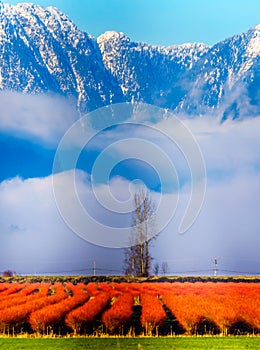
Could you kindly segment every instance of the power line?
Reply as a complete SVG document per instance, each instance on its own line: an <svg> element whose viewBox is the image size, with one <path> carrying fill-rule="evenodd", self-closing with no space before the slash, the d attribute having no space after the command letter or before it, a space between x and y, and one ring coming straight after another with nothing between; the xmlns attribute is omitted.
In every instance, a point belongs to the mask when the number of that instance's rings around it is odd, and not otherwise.
<svg viewBox="0 0 260 350"><path fill-rule="evenodd" d="M193 261L193 259L181 259L164 260L163 262L167 262L171 265L168 269L167 274L168 276L172 276L176 275L179 276L192 274L193 275L199 275L203 274L216 276L219 275L229 275L227 274L238 275L255 276L260 275L260 272L251 270L243 271L237 270L230 266L231 264L226 261L232 259L229 257L217 256L209 258L209 263L212 264L212 258L213 260L213 264L212 268L200 268L197 263L193 264L193 269L186 268L174 269L174 264L176 267L185 264L187 268L187 261ZM78 275L85 275L89 276L104 275L123 275L123 267L122 269L100 265L98 264L95 258L92 262L92 267L90 267L75 269L57 270L45 272L44 271L37 273L34 271L33 273L27 272L19 272L18 275L71 275L69 274ZM241 259L243 262L247 259ZM200 259L194 259L198 261ZM89 262L92 260L87 260ZM242 261L240 265L242 266ZM86 264L89 266L90 264Z"/></svg>
<svg viewBox="0 0 260 350"><path fill-rule="evenodd" d="M25 272L18 272L17 275L68 275L73 274L92 275L94 276L112 274L119 275L123 275L122 270L112 269L106 269L96 268L94 275L93 272L93 267L88 269L67 270L59 271L52 271L35 273ZM198 276L202 274L211 275L214 270L210 269L202 269L198 270L186 270L172 271L172 270L167 273L168 276L185 276L190 274L194 274ZM259 275L260 277L260 272L244 271L231 270L223 269L218 269L218 275L224 275L229 274L238 275L255 276Z"/></svg>

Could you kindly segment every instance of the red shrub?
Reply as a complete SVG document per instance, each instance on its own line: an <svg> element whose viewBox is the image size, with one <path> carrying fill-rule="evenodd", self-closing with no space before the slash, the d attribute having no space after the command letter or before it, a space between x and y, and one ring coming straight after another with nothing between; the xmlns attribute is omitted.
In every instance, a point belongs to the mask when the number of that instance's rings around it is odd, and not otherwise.
<svg viewBox="0 0 260 350"><path fill-rule="evenodd" d="M109 294L101 292L94 297L91 297L84 305L68 313L65 319L65 323L75 332L73 333L78 333L83 330L84 326L89 323L94 321L95 317L99 315L104 308L106 307L110 300Z"/></svg>
<svg viewBox="0 0 260 350"><path fill-rule="evenodd" d="M50 296L43 295L40 293L36 295L32 295L27 297L26 303L20 305L14 306L0 310L0 328L4 331L11 326L19 327L20 326L27 321L28 317L30 313L43 307L50 304L53 304L67 297L67 295L64 291L64 289L60 283L56 283L52 288L53 294ZM43 287L46 291L48 290Z"/></svg>
<svg viewBox="0 0 260 350"><path fill-rule="evenodd" d="M142 307L141 322L144 328L147 335L151 335L153 330L159 326L164 320L166 318L166 314L159 299L154 295L146 294L141 294L141 303Z"/></svg>
<svg viewBox="0 0 260 350"><path fill-rule="evenodd" d="M103 323L107 328L110 332L113 332L129 320L133 312L134 298L132 294L128 293L123 293L125 294L120 295L116 301L113 304L110 309L107 310L102 316L102 321Z"/></svg>
<svg viewBox="0 0 260 350"><path fill-rule="evenodd" d="M47 327L52 327L63 322L63 320L67 313L68 313L76 307L81 305L89 299L89 295L85 292L81 290L77 290L76 288L73 288L74 294L73 296L62 300L58 302L53 305L49 305L41 309L32 312L29 318L29 322L31 325L32 329L38 332L45 332ZM67 290L67 285L66 288Z"/></svg>

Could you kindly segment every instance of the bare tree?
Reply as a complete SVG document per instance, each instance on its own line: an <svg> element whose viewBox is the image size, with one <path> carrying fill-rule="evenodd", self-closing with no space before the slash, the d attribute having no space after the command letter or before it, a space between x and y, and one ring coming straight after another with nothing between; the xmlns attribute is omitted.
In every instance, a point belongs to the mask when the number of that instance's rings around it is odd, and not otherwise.
<svg viewBox="0 0 260 350"><path fill-rule="evenodd" d="M159 263L157 262L156 261L153 267L153 271L155 276L158 276L159 272Z"/></svg>
<svg viewBox="0 0 260 350"><path fill-rule="evenodd" d="M161 267L163 275L165 276L169 271L168 263L167 262L163 262Z"/></svg>
<svg viewBox="0 0 260 350"><path fill-rule="evenodd" d="M152 259L150 251L151 242L155 237L155 206L153 201L149 193L144 191L140 191L134 195L134 201L135 209L133 213L132 224L132 230L130 238L130 247L126 249L125 262L125 273L129 275L138 276L148 276L150 272Z"/></svg>

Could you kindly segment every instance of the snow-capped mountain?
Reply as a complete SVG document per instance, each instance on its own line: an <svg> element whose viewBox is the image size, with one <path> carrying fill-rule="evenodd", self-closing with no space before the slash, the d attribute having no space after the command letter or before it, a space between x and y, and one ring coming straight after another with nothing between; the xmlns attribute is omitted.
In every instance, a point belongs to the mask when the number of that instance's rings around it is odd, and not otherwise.
<svg viewBox="0 0 260 350"><path fill-rule="evenodd" d="M246 33L232 37L211 47L197 43L162 47L133 42L125 34L112 31L107 32L96 39L86 33L81 31L62 13L58 9L51 7L45 8L31 4L6 5L0 2L0 89L20 91L26 93L55 92L76 100L79 111L84 112L89 111L107 104L126 101L142 101L180 112L198 115L217 111L221 113L223 120L260 113L259 90L260 24Z"/></svg>
<svg viewBox="0 0 260 350"><path fill-rule="evenodd" d="M193 64L209 49L205 45L201 44L185 44L168 48L162 47L157 47L141 43L131 42L129 38L122 33L112 32L106 32L97 39L103 57L103 61L105 66L117 80L128 102L129 101L142 101L164 107L176 108L185 94L185 91L181 81L181 76L192 68Z"/></svg>
<svg viewBox="0 0 260 350"><path fill-rule="evenodd" d="M82 110L90 110L112 102L120 102L123 98L122 93L116 82L109 72L103 65L101 54L95 39L86 33L80 31L65 15L55 8L50 7L45 9L40 6L23 3L16 6L0 3L0 58L1 62L0 83L0 89L12 89L28 93L35 93L49 91L64 94L75 98L78 102L78 107Z"/></svg>
<svg viewBox="0 0 260 350"><path fill-rule="evenodd" d="M157 47L141 43L134 43L122 33L108 32L100 36L97 40L102 53L104 65L117 80L127 100L143 101L178 111L196 115L218 111L223 114L223 120L230 117L234 119L246 115L255 115L260 112L259 99L259 66L260 44L260 25L243 34L238 35L210 47L203 44L186 44L169 47Z"/></svg>
<svg viewBox="0 0 260 350"><path fill-rule="evenodd" d="M197 62L187 76L189 83L190 91L186 96L182 107L194 114L194 110L202 113L209 109L218 109L223 110L223 118L226 119L230 114L234 120L242 115L255 115L260 112L259 105L259 81L260 37L260 25L251 29L246 33L238 35L219 43L210 48L206 54Z"/></svg>

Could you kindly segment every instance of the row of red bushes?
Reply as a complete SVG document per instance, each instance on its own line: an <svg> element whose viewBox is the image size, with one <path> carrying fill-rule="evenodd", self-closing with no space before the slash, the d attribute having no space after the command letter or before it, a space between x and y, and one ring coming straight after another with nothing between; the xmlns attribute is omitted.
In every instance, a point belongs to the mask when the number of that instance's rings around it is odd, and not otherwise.
<svg viewBox="0 0 260 350"><path fill-rule="evenodd" d="M10 331L19 332L26 328L39 333L64 331L76 334L92 333L95 329L94 325L98 327L102 326L103 332L118 333L123 325L132 328L139 325L146 335L160 334L165 326L170 324L171 333L181 330L189 334L197 334L204 324L204 332L228 334L236 327L239 332L258 332L260 328L260 285L256 283L165 283L111 283L90 283L86 285L82 283L75 285L71 283L62 284L38 283L33 284L25 283L0 283L0 331L5 333ZM139 309L139 317L135 315Z"/></svg>

